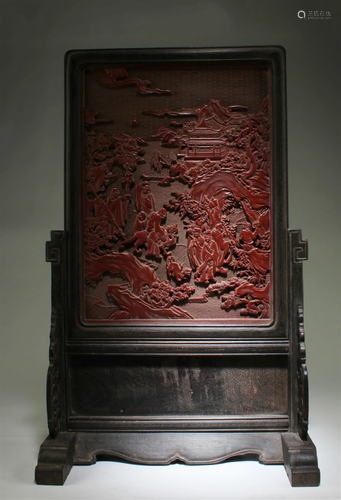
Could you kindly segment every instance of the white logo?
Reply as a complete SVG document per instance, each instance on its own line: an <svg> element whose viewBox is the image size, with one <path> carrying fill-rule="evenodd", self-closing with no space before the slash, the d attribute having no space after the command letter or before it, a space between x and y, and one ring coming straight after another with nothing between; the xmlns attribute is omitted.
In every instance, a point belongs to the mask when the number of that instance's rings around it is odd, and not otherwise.
<svg viewBox="0 0 341 500"><path fill-rule="evenodd" d="M303 10L299 10L297 14L298 19L311 20L331 20L331 12L329 11L324 11L320 10L310 11L310 10L306 13L307 12Z"/></svg>

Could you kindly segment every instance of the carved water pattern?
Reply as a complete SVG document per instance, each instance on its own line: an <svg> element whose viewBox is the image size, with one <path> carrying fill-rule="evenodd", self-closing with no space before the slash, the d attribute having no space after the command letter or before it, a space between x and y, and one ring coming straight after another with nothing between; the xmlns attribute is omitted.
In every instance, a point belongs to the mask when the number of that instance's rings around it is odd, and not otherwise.
<svg viewBox="0 0 341 500"><path fill-rule="evenodd" d="M106 68L97 72L95 85L119 98L119 93L124 91L131 101L141 99L145 101L145 109L136 117L126 117L126 130L114 131L115 116L105 116L105 108L99 111L87 107L84 113L84 204L83 215L84 269L84 321L116 323L122 320L176 320L267 323L272 319L272 276L271 191L271 146L268 96L264 97L257 112L250 113L247 106L234 102L225 104L213 97L200 106L176 109L169 108L173 98L170 90L161 90L149 81L133 76L124 68ZM148 134L138 135L139 126L147 118L155 121L155 129ZM161 106L157 109L148 108L149 94L156 94ZM162 109L163 99L167 99L167 107ZM164 119L168 120L166 125L161 124Z"/></svg>

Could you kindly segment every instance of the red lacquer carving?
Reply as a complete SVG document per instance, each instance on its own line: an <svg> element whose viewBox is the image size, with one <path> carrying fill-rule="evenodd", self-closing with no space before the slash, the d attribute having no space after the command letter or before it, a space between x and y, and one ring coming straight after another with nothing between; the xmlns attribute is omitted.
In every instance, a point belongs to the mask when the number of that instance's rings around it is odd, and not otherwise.
<svg viewBox="0 0 341 500"><path fill-rule="evenodd" d="M211 99L209 104L199 108L185 108L178 111L170 110L169 109L157 111L144 111L144 114L149 114L161 117L165 116L176 117L196 116L196 123L201 126L205 124L206 120L209 121L212 128L219 128L225 125L226 126L232 121L238 123L239 119L245 117L239 112L247 111L247 106L233 105L225 108L219 99Z"/></svg>
<svg viewBox="0 0 341 500"><path fill-rule="evenodd" d="M157 306L150 305L147 301L133 294L123 286L113 285L108 285L108 298L119 305L119 311L113 314L110 319L134 319L138 320L155 319L165 320L174 319L194 319L191 315L177 306L167 307L162 307L162 301L160 300Z"/></svg>
<svg viewBox="0 0 341 500"><path fill-rule="evenodd" d="M121 67L105 68L103 73L99 73L97 76L99 82L104 85L108 87L114 88L118 88L128 86L136 86L136 94L154 94L167 95L171 94L171 90L163 90L156 88L150 88L151 82L147 80L142 80L136 77L129 77L128 73L126 69Z"/></svg>
<svg viewBox="0 0 341 500"><path fill-rule="evenodd" d="M178 229L176 224L172 226L167 226L167 229L160 226L158 230L148 225L153 220L149 217L146 221L146 229L136 231L132 237L120 243L120 250L123 250L125 246L134 243L134 253L138 255L142 253L141 247L145 246L147 248L146 257L153 257L160 258L162 257L161 253L167 257L169 254L169 248L175 245L178 237ZM151 216L157 213L152 212Z"/></svg>
<svg viewBox="0 0 341 500"><path fill-rule="evenodd" d="M181 264L181 265L177 263L172 255L168 255L166 263L167 263L167 273L169 277L173 277L177 280L175 281L180 282L190 277L193 271L189 268L184 268L184 264Z"/></svg>
<svg viewBox="0 0 341 500"><path fill-rule="evenodd" d="M111 252L104 256L95 258L87 256L85 261L86 265L86 278L89 283L96 283L102 279L104 274L109 273L113 276L118 275L123 275L126 283L122 285L108 285L107 292L108 300L116 305L118 310L111 314L111 319L156 319L193 318L189 313L172 304L187 299L194 289L185 284L179 287L172 287L168 281L160 282L154 270L141 262L128 252L121 253Z"/></svg>
<svg viewBox="0 0 341 500"><path fill-rule="evenodd" d="M85 126L92 125L100 123L110 123L114 120L109 119L97 118L98 117L98 113L96 112L92 112L92 111L88 109L84 109L84 122Z"/></svg>
<svg viewBox="0 0 341 500"><path fill-rule="evenodd" d="M156 128L145 138L130 135L124 131L109 133L110 121L93 111L85 110L84 147L84 247L85 321L176 320L234 321L243 318L255 321L271 321L272 312L270 153L269 101L265 98L258 113L249 113L246 106L236 105L224 106L220 100L212 99L201 107L176 110L144 111L140 117L127 122L127 126L134 127L143 122L143 115L154 118ZM101 84L113 88L136 85L137 94L171 94L167 91L149 88L151 82L132 77L123 68L107 68L96 76ZM221 313L217 318L211 316L210 307L220 301ZM102 317L92 316L92 303L101 305ZM168 117L176 117L181 120L164 126L158 121ZM96 131L96 124L107 125L107 132ZM173 193L167 188L174 185Z"/></svg>
<svg viewBox="0 0 341 500"><path fill-rule="evenodd" d="M151 212L155 212L156 208L154 196L151 192L150 186L147 181L143 181L136 186L136 196L135 201L138 212L143 211L148 216Z"/></svg>
<svg viewBox="0 0 341 500"><path fill-rule="evenodd" d="M222 282L217 285L210 285L207 289L205 295L208 296L216 294L220 295L226 291L229 291L228 295L222 297L222 307L227 310L243 305L244 307L240 311L241 315L248 315L262 318L267 317L269 310L269 283L263 287L258 287L251 283L241 281L237 279L233 279L228 282Z"/></svg>
<svg viewBox="0 0 341 500"><path fill-rule="evenodd" d="M102 279L103 275L107 273L114 275L122 274L125 280L129 285L133 293L138 295L146 284L150 286L159 279L158 278L155 271L135 258L132 254L124 252L111 252L106 254L108 255L94 258L88 254L85 259L86 265L86 279L90 282L97 282Z"/></svg>

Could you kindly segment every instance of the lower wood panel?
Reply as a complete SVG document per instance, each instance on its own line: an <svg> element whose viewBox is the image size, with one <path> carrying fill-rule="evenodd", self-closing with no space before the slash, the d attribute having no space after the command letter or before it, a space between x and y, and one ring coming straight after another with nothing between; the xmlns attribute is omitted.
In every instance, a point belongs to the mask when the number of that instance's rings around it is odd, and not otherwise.
<svg viewBox="0 0 341 500"><path fill-rule="evenodd" d="M68 427L77 430L96 427L108 429L141 428L182 428L200 427L207 428L235 428L233 422L239 419L241 428L280 429L287 429L288 401L288 378L286 357L274 356L238 357L222 356L137 356L70 355L68 361L69 381L68 403L69 411Z"/></svg>

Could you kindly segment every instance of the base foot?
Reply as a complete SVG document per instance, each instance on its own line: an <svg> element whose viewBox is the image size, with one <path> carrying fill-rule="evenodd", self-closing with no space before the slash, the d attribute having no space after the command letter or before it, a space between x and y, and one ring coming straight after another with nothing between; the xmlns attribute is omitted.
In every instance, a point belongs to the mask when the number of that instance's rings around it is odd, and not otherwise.
<svg viewBox="0 0 341 500"><path fill-rule="evenodd" d="M291 484L294 487L319 486L320 482L320 471L318 467L316 449L310 438L304 441L295 433L286 433L282 435L282 441L284 465Z"/></svg>
<svg viewBox="0 0 341 500"><path fill-rule="evenodd" d="M48 437L41 445L38 459L38 463L35 470L35 478L36 484L47 485L63 485L73 465L73 458L75 438L75 433L58 433L56 438Z"/></svg>

